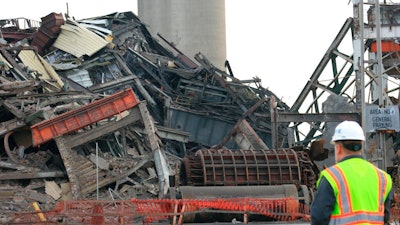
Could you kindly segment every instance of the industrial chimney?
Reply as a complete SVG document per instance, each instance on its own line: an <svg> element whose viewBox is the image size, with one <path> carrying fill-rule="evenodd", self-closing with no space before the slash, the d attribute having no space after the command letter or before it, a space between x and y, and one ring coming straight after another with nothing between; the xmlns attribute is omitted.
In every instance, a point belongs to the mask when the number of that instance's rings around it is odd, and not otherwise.
<svg viewBox="0 0 400 225"><path fill-rule="evenodd" d="M224 66L226 58L226 38L225 15L225 0L138 0L138 15L142 22L146 24L148 29L154 38L158 33L169 42L174 44L176 48L193 60L196 53L200 52L211 61L214 66L224 70ZM162 40L160 43L166 46Z"/></svg>

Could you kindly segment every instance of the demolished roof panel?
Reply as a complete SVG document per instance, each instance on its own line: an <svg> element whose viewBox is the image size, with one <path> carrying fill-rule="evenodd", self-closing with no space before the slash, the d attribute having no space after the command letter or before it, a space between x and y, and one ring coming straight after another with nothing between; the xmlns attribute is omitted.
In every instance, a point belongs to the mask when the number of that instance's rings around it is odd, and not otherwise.
<svg viewBox="0 0 400 225"><path fill-rule="evenodd" d="M109 44L109 42L89 30L83 26L82 26L76 22L69 20L65 24L61 26L61 33L57 38L53 45L55 47L71 54L78 58L84 55L91 56Z"/></svg>
<svg viewBox="0 0 400 225"><path fill-rule="evenodd" d="M61 90L64 85L64 83L59 76L55 71L52 66L39 55L37 54L32 50L21 50L18 56L24 64L26 66L30 68L39 72L39 79L51 80L55 80L56 82L56 86Z"/></svg>

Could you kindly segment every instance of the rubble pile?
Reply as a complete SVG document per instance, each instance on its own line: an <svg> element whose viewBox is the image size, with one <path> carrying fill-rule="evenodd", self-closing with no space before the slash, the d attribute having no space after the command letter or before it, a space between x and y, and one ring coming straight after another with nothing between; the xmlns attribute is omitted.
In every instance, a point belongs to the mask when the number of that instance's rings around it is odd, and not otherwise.
<svg viewBox="0 0 400 225"><path fill-rule="evenodd" d="M0 205L1 217L6 218L13 212L28 209L32 201L39 202L41 209L48 209L60 199L96 199L156 198L166 194L169 187L178 186L181 181L181 164L185 156L190 155L203 148L239 148L230 138L237 123L245 121L266 146L271 146L270 100L274 98L274 103L282 110L288 110L287 105L279 100L273 93L261 86L261 80L257 77L246 80L240 80L234 77L232 71L227 72L214 66L200 51L193 60L181 52L159 34L159 39L152 37L142 22L131 12L122 12L78 21L53 12L44 17L39 26L23 30L16 26L13 20L0 20L3 38L0 47L0 65L1 69L0 84L1 110L0 133L4 144L0 150ZM287 143L285 129L279 129L278 138L283 148ZM133 106L118 108L120 98L136 102ZM15 32L24 34L16 37Z"/></svg>

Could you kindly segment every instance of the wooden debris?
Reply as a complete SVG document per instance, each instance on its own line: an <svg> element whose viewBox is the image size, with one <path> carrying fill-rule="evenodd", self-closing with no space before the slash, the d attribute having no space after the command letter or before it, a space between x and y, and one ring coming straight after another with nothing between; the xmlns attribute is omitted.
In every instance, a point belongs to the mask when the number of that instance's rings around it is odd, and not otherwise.
<svg viewBox="0 0 400 225"><path fill-rule="evenodd" d="M49 195L55 200L56 200L60 199L62 195L62 191L61 189L55 181L45 181L45 193Z"/></svg>

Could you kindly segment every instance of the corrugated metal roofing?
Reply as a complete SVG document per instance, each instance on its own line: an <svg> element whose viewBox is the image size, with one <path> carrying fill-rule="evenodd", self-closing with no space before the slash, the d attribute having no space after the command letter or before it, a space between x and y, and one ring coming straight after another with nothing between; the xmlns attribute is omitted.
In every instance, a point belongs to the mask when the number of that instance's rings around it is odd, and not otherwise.
<svg viewBox="0 0 400 225"><path fill-rule="evenodd" d="M21 50L19 54L18 53L19 60L20 58L23 63L23 64L27 66L31 69L38 71L41 75L41 79L50 80L55 80L57 84L57 85L61 90L64 85L64 83L49 63L43 59L40 55L36 54L33 50Z"/></svg>
<svg viewBox="0 0 400 225"><path fill-rule="evenodd" d="M71 54L76 57L80 57L84 55L91 56L101 49L110 44L106 40L97 35L86 28L80 25L76 22L68 20L65 24L61 26L61 32L53 45L55 47Z"/></svg>
<svg viewBox="0 0 400 225"><path fill-rule="evenodd" d="M93 86L93 83L89 75L89 73L88 71L83 69L77 70L78 69L74 69L69 71L68 70L67 77L77 83L78 83L84 87L89 87Z"/></svg>

